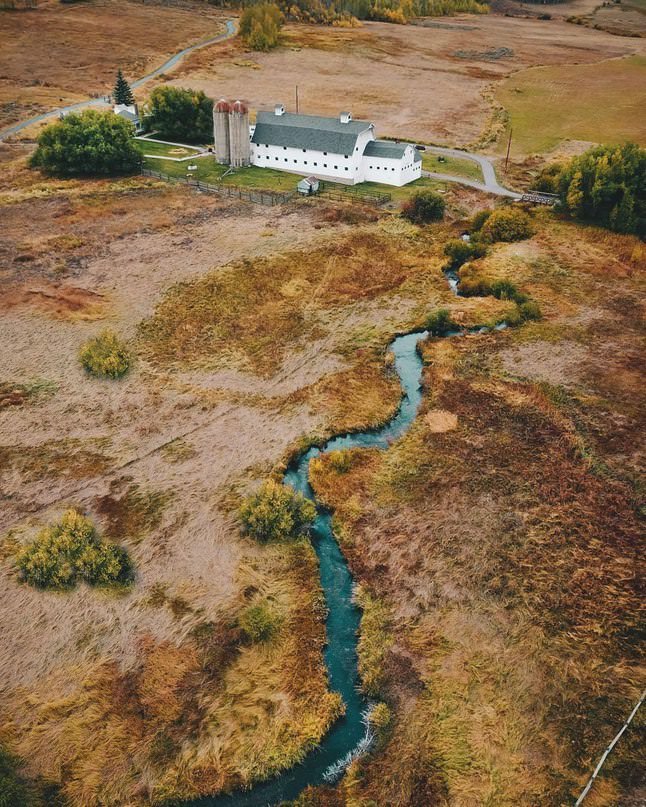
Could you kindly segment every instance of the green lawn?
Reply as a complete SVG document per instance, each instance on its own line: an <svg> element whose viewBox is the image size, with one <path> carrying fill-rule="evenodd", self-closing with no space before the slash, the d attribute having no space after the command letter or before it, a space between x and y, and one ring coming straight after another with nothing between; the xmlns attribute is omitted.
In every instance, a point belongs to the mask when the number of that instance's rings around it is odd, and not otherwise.
<svg viewBox="0 0 646 807"><path fill-rule="evenodd" d="M166 144L143 140L135 139L135 144L143 154L158 155L161 157L172 157L181 158L187 156L198 153L191 148L187 147L183 148ZM159 162L159 160L151 160L150 163Z"/></svg>
<svg viewBox="0 0 646 807"><path fill-rule="evenodd" d="M483 178L480 166L472 160L464 158L443 157L429 152L422 152L422 166L425 171L459 176L483 182Z"/></svg>

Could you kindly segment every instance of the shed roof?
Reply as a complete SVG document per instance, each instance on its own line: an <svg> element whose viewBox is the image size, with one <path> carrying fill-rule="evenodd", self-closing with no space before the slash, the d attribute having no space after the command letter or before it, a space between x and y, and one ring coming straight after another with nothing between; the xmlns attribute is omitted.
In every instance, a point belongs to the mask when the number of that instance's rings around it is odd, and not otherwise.
<svg viewBox="0 0 646 807"><path fill-rule="evenodd" d="M401 159L405 153L410 144L406 143L382 140L375 140L367 143L364 152L364 156L397 159ZM414 162L421 162L421 155L415 150Z"/></svg>
<svg viewBox="0 0 646 807"><path fill-rule="evenodd" d="M373 126L369 122L352 120L343 124L338 118L334 118L287 113L278 116L272 112L258 112L255 129L252 139L252 143L322 151L334 154L351 154L354 150L358 135Z"/></svg>

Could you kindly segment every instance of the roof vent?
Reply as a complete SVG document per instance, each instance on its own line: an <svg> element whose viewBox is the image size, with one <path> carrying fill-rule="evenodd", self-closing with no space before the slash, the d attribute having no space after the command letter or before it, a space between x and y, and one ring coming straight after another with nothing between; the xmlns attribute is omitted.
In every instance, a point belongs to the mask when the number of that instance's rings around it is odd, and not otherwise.
<svg viewBox="0 0 646 807"><path fill-rule="evenodd" d="M274 110L274 114L277 116L281 116L285 114L285 108L283 104L276 104Z"/></svg>
<svg viewBox="0 0 646 807"><path fill-rule="evenodd" d="M340 115L340 122L343 123L348 123L353 120L352 119L352 114L349 112L341 112Z"/></svg>

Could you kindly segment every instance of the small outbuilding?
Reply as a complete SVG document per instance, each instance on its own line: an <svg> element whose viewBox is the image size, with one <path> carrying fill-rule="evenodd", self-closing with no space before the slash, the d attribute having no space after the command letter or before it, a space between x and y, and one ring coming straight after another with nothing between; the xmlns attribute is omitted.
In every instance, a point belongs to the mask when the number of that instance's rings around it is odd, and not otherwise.
<svg viewBox="0 0 646 807"><path fill-rule="evenodd" d="M299 181L297 187L298 192L303 195L312 195L319 192L319 179L313 176L309 176Z"/></svg>

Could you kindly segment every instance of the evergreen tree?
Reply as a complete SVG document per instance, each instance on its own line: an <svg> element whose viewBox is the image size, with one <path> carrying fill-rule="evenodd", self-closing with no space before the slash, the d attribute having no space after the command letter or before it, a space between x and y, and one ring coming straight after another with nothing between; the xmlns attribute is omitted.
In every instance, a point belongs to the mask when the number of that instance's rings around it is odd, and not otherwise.
<svg viewBox="0 0 646 807"><path fill-rule="evenodd" d="M117 75L116 81L113 93L115 104L132 105L136 102L130 87L123 75L121 69L119 69Z"/></svg>

